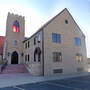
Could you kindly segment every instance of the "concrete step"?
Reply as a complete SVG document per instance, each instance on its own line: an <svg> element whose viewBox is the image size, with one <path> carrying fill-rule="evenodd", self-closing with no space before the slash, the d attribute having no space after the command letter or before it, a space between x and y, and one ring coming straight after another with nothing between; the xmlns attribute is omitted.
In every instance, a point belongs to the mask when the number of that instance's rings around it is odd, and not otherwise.
<svg viewBox="0 0 90 90"><path fill-rule="evenodd" d="M24 65L22 64L17 64L15 65L7 65L5 69L4 69L2 73L4 74L13 73L28 73L28 71ZM1 70L1 65L0 68Z"/></svg>

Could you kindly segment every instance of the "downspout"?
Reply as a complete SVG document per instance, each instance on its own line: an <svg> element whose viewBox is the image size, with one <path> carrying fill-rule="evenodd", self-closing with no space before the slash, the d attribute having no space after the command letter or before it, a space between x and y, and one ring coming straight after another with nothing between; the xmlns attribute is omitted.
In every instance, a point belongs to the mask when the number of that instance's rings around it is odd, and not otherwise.
<svg viewBox="0 0 90 90"><path fill-rule="evenodd" d="M44 75L44 29L42 29L42 67L43 71L42 69L43 73L43 77Z"/></svg>

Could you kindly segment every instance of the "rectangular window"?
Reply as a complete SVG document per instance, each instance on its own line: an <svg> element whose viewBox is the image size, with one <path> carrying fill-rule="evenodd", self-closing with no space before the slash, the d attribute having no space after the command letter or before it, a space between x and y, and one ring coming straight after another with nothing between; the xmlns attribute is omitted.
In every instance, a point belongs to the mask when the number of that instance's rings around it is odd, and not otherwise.
<svg viewBox="0 0 90 90"><path fill-rule="evenodd" d="M28 40L28 49L30 45L29 46L30 42Z"/></svg>
<svg viewBox="0 0 90 90"><path fill-rule="evenodd" d="M28 63L29 61L29 53L28 55Z"/></svg>
<svg viewBox="0 0 90 90"><path fill-rule="evenodd" d="M55 69L54 68L53 73L57 74L55 73L63 73L63 69Z"/></svg>
<svg viewBox="0 0 90 90"><path fill-rule="evenodd" d="M77 37L75 37L75 45L77 46L81 46L81 39Z"/></svg>
<svg viewBox="0 0 90 90"><path fill-rule="evenodd" d="M27 43L25 43L25 48L27 48Z"/></svg>
<svg viewBox="0 0 90 90"><path fill-rule="evenodd" d="M83 61L82 54L77 53L76 55L76 59L78 62L82 62Z"/></svg>
<svg viewBox="0 0 90 90"><path fill-rule="evenodd" d="M25 63L27 60L27 55L25 55Z"/></svg>
<svg viewBox="0 0 90 90"><path fill-rule="evenodd" d="M62 56L61 52L53 52L53 61L56 62L61 62L62 60Z"/></svg>
<svg viewBox="0 0 90 90"><path fill-rule="evenodd" d="M77 67L77 72L83 72L85 70L81 67L79 67L78 69Z"/></svg>
<svg viewBox="0 0 90 90"><path fill-rule="evenodd" d="M14 46L17 46L17 40L14 41Z"/></svg>
<svg viewBox="0 0 90 90"><path fill-rule="evenodd" d="M40 41L41 37L40 39L40 33L38 36L38 43L40 43Z"/></svg>
<svg viewBox="0 0 90 90"><path fill-rule="evenodd" d="M58 34L52 33L52 41L56 43L61 43L61 38L60 34Z"/></svg>
<svg viewBox="0 0 90 90"><path fill-rule="evenodd" d="M60 34L57 34L57 42L60 43L61 42L60 39Z"/></svg>
<svg viewBox="0 0 90 90"><path fill-rule="evenodd" d="M57 37L55 33L52 33L52 40L53 42L57 42L57 38L55 37Z"/></svg>

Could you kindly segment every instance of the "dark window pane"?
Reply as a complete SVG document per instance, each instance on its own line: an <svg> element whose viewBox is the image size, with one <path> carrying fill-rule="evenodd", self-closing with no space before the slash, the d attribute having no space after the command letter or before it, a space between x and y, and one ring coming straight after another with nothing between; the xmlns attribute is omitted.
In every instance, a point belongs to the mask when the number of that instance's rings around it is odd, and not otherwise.
<svg viewBox="0 0 90 90"><path fill-rule="evenodd" d="M34 39L34 45L36 45L36 36Z"/></svg>
<svg viewBox="0 0 90 90"><path fill-rule="evenodd" d="M27 43L25 43L25 48L27 48Z"/></svg>
<svg viewBox="0 0 90 90"><path fill-rule="evenodd" d="M63 73L63 69L55 69L54 68L53 73Z"/></svg>
<svg viewBox="0 0 90 90"><path fill-rule="evenodd" d="M25 55L25 63L27 60L27 55Z"/></svg>
<svg viewBox="0 0 90 90"><path fill-rule="evenodd" d="M28 40L28 47L28 49L30 45L29 44L30 44Z"/></svg>
<svg viewBox="0 0 90 90"><path fill-rule="evenodd" d="M28 62L29 60L29 54L28 56Z"/></svg>
<svg viewBox="0 0 90 90"><path fill-rule="evenodd" d="M68 20L65 20L65 23L68 24Z"/></svg>
<svg viewBox="0 0 90 90"><path fill-rule="evenodd" d="M77 68L77 72L83 72L84 68L83 70L83 67L79 68Z"/></svg>

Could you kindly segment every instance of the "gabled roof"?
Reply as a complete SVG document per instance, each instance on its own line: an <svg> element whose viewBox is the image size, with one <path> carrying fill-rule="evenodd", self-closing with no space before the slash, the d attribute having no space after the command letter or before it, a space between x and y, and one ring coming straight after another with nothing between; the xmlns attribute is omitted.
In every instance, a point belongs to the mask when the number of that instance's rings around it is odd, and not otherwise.
<svg viewBox="0 0 90 90"><path fill-rule="evenodd" d="M4 54L3 53L3 50L4 46L5 36L0 36L0 55Z"/></svg>
<svg viewBox="0 0 90 90"><path fill-rule="evenodd" d="M43 30L43 28L47 26L49 24L56 18L66 10L69 14L74 22L78 27L81 33L85 36L77 24L72 16L67 9L66 7L65 9L64 9L59 13L47 22L41 27L36 31L38 32L36 32L30 37L28 39L23 41L24 42L30 39L35 35L42 30Z"/></svg>
<svg viewBox="0 0 90 90"><path fill-rule="evenodd" d="M36 31L38 32L36 32L30 37L26 40L22 41L24 42L28 40L34 36L36 34L42 30L43 30L44 26L45 27L50 23L58 16L63 12L68 9L64 8L66 9L63 10L58 14L51 19L47 22L41 27Z"/></svg>

